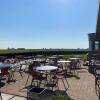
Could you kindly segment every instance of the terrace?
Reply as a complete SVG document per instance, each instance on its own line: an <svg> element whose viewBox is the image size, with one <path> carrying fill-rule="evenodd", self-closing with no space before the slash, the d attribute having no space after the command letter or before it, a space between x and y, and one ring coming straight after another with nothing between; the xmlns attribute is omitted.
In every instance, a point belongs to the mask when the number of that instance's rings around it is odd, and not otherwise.
<svg viewBox="0 0 100 100"><path fill-rule="evenodd" d="M50 65L54 66L56 68L57 66L57 68L61 67L60 65L62 63L62 65L63 68L62 73L63 71L66 72L66 71L68 72L60 76L63 76L63 82L62 79L59 79L58 84L58 88L55 86L52 91L52 88L47 88L49 87L44 86L45 82L44 80L42 85L41 83L38 87L41 88L45 88L45 90L42 95L41 98L41 99L38 98L38 100L52 100L53 97L56 96L62 95L63 96L68 96L72 99L77 100L98 100L98 96L96 95L95 86L95 77L91 74L88 71L88 66L83 66L83 61L81 59L78 61L82 62L80 63L80 67L76 68L73 72L73 69L71 74L69 68L67 71L65 67L67 67L70 65L68 64L63 63L62 62L65 62L70 63L70 61L68 62L68 58L67 60L63 59L59 59L56 64L53 62L57 60L51 60L51 58L47 59L46 58L45 69L48 65L50 69ZM19 72L20 67L16 66L14 68L18 69L14 71L14 76L8 83L7 80L8 76L1 77L4 79L1 79L1 87L0 89L3 100L18 100L15 98L19 98L19 100L21 99L22 100L31 99L33 98L29 97L28 92L31 88L36 87L37 89L37 81L33 82L34 84L31 85L31 83L33 76L28 73L27 74L28 68L30 63L25 63L23 63L27 61L24 58L24 60L20 59L18 63L20 62L21 66L22 64L22 69L20 74ZM34 59L27 59L28 62L30 61L32 62L36 62L36 60L40 62L40 61L44 60L43 58L41 59L38 58L37 60L36 57L34 61ZM54 77L50 76L49 77L46 81L53 78ZM43 66L44 66L44 63L41 63L40 67ZM4 61L6 62L7 65L8 61L8 59ZM9 99L4 99L5 97L6 95L8 98ZM49 75L50 75L52 71L50 71ZM39 69L38 65L36 68L38 67L38 69ZM13 61L9 63L11 63L14 61L12 60ZM56 58L54 57L53 57L54 59ZM13 63L16 64L16 62ZM34 98L35 94L33 97ZM74 59L73 57L72 59ZM67 79L67 83L66 81ZM54 64L56 65L53 65ZM54 73L53 74L54 76Z"/></svg>
<svg viewBox="0 0 100 100"><path fill-rule="evenodd" d="M0 51L0 100L100 100L100 0L97 1L93 0L87 2L86 0L76 2L72 0L49 0L41 1L43 0L36 1L28 0L30 1L24 0L20 1L20 0L13 1L13 0L6 1L2 0L0 3L1 13L0 20L0 24L1 32L0 30L1 37L0 48L2 48ZM78 49L81 48L88 48L88 44L85 43L86 39L84 33L85 32L87 36L88 30L93 31L94 18L97 19L97 23L96 33L92 33L88 35L89 37L89 49ZM98 18L96 18L95 12L94 12L97 8L97 4L99 4L98 11ZM44 48L42 49L24 49L26 48ZM62 49L64 48L79 48L77 49ZM60 49L51 49L53 48L62 48ZM7 48L8 46L8 50L4 49L3 48ZM51 57L51 55L55 55ZM93 26L89 25L92 24ZM9 45L11 48L10 50Z"/></svg>

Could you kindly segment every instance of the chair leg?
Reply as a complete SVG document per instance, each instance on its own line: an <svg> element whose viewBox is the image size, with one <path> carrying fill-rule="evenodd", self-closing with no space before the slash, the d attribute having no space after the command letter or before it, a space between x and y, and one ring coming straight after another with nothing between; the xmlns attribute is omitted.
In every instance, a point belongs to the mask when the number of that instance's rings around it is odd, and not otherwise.
<svg viewBox="0 0 100 100"><path fill-rule="evenodd" d="M25 84L25 88L27 84L30 76L29 74L26 82Z"/></svg>
<svg viewBox="0 0 100 100"><path fill-rule="evenodd" d="M65 88L65 91L67 91L67 88L66 87L63 79L61 79Z"/></svg>
<svg viewBox="0 0 100 100"><path fill-rule="evenodd" d="M65 79L66 82L68 86L67 90L69 88L69 84L67 80L68 79Z"/></svg>
<svg viewBox="0 0 100 100"><path fill-rule="evenodd" d="M19 73L23 79L23 77L22 72L20 70Z"/></svg>
<svg viewBox="0 0 100 100"><path fill-rule="evenodd" d="M1 100L2 100L2 96L0 91L0 96Z"/></svg>
<svg viewBox="0 0 100 100"><path fill-rule="evenodd" d="M0 89L1 87L1 79L2 77L0 75Z"/></svg>
<svg viewBox="0 0 100 100"><path fill-rule="evenodd" d="M59 91L58 81L57 83L57 88ZM59 82L59 79L58 80Z"/></svg>
<svg viewBox="0 0 100 100"><path fill-rule="evenodd" d="M31 85L31 87L34 80L34 78L32 78Z"/></svg>
<svg viewBox="0 0 100 100"><path fill-rule="evenodd" d="M95 88L97 92L97 90L98 80L99 79L95 77Z"/></svg>
<svg viewBox="0 0 100 100"><path fill-rule="evenodd" d="M52 86L52 90L53 92L53 88Z"/></svg>
<svg viewBox="0 0 100 100"><path fill-rule="evenodd" d="M41 85L43 80L39 80L38 85L40 88L40 84Z"/></svg>
<svg viewBox="0 0 100 100"><path fill-rule="evenodd" d="M9 73L7 76L8 80L7 78L7 83L9 84L11 80L11 77Z"/></svg>

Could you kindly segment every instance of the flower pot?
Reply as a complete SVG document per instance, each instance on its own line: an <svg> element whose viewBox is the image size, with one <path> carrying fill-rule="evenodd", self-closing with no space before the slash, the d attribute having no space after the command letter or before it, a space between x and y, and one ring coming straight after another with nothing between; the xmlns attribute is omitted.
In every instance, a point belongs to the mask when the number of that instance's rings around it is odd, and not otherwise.
<svg viewBox="0 0 100 100"><path fill-rule="evenodd" d="M43 88L34 87L32 88L29 90L28 89L27 96L27 97L32 99L39 100L41 98L42 94L43 93L45 89Z"/></svg>

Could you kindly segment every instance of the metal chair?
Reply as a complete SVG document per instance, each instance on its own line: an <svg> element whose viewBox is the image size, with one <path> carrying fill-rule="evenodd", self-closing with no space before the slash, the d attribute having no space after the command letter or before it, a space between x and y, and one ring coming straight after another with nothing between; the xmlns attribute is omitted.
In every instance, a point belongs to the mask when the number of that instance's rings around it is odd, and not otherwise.
<svg viewBox="0 0 100 100"><path fill-rule="evenodd" d="M4 100L2 99L1 90L0 92L0 96L1 100Z"/></svg>
<svg viewBox="0 0 100 100"><path fill-rule="evenodd" d="M66 92L69 87L69 84L67 79L67 76L65 71L62 71L63 72L59 71L58 69L56 73L56 76L58 78L58 82L60 80L62 81L63 85L64 86ZM66 87L66 84L67 84L67 87ZM64 80L66 81L64 82ZM65 83L65 82L67 82Z"/></svg>
<svg viewBox="0 0 100 100"><path fill-rule="evenodd" d="M46 82L45 87L50 88L51 88L52 92L55 86L56 87L58 88L58 77L57 79L56 75L55 75L50 78L52 79L47 80L47 84Z"/></svg>
<svg viewBox="0 0 100 100"><path fill-rule="evenodd" d="M42 73L34 71L31 72L32 79L31 86L34 82L34 87L36 82L37 85L35 86L39 87L40 87L40 86L43 82L41 81L45 81L44 84L45 87L46 78L47 80L46 76L43 76Z"/></svg>
<svg viewBox="0 0 100 100"><path fill-rule="evenodd" d="M67 80L66 72L63 70L62 71L58 69L57 70L51 71L52 76L52 80L50 80L51 84L50 83L46 85L53 88L52 89L52 91L54 87L57 87L59 90L58 82L61 81L62 82L66 92L69 87L69 84ZM67 88L66 86L67 83ZM64 81L65 79L65 83Z"/></svg>
<svg viewBox="0 0 100 100"><path fill-rule="evenodd" d="M68 67L70 69L70 73L74 75L74 76L78 76L77 67L77 62L75 61L71 61Z"/></svg>
<svg viewBox="0 0 100 100"><path fill-rule="evenodd" d="M36 67L36 64L31 64L30 66L29 64L28 72L28 76L25 86L27 85L28 81L30 76L32 76L32 78L31 85L36 82L37 83L37 87L38 85L39 87L43 80L46 81L47 79L46 75L44 73L38 72L33 68Z"/></svg>
<svg viewBox="0 0 100 100"><path fill-rule="evenodd" d="M0 89L1 87L1 75L0 77ZM1 90L0 92L0 96L1 100L2 100Z"/></svg>
<svg viewBox="0 0 100 100"><path fill-rule="evenodd" d="M2 68L1 71L0 75L1 77L5 76L9 77L8 78L7 82L9 82L11 77L10 76L10 71L9 73L10 68L8 67L4 67L6 68ZM2 79L1 78L1 80L2 80Z"/></svg>
<svg viewBox="0 0 100 100"><path fill-rule="evenodd" d="M100 66L96 66L94 70L95 81L95 85L96 93L99 98L99 100L100 100Z"/></svg>

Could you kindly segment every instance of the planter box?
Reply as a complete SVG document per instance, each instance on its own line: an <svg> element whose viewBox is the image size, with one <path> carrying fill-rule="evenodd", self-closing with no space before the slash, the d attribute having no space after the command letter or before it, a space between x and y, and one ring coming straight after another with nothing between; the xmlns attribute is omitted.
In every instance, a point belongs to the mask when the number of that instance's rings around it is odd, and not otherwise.
<svg viewBox="0 0 100 100"><path fill-rule="evenodd" d="M34 87L32 88L29 90L28 89L27 96L27 97L32 99L39 100L41 98L42 94L43 93L45 89L43 88Z"/></svg>

